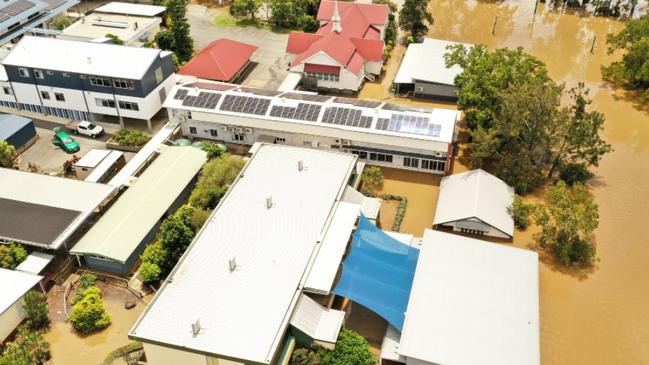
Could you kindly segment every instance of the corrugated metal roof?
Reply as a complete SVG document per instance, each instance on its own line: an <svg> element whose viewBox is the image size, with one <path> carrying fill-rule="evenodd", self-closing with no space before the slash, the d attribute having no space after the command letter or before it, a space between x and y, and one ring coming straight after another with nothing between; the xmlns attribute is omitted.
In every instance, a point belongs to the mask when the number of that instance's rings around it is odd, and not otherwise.
<svg viewBox="0 0 649 365"><path fill-rule="evenodd" d="M0 114L0 140L5 140L9 138L19 131L28 124L32 123L31 119L17 115L9 114Z"/></svg>
<svg viewBox="0 0 649 365"><path fill-rule="evenodd" d="M278 350L316 254L315 247L326 231L334 206L339 199L357 160L354 155L308 148L263 144L251 158L154 299L130 332L129 337L143 341L182 348L192 351L249 362L269 364ZM198 319L203 328L197 336L192 335L191 326ZM231 272L229 260L235 260L236 268ZM272 196L272 207L267 209L266 200ZM303 160L303 171L298 170L298 160Z"/></svg>
<svg viewBox="0 0 649 365"><path fill-rule="evenodd" d="M42 279L42 277L40 276L13 270L4 269L0 268L0 294L0 314L4 313L9 308Z"/></svg>
<svg viewBox="0 0 649 365"><path fill-rule="evenodd" d="M449 52L446 47L452 45L461 44L467 47L472 47L472 45L463 43L427 38L425 38L423 43L411 43L408 47L395 78L394 83L413 83L417 80L448 85L454 85L454 78L463 71L457 64L447 69L444 58L444 54Z"/></svg>
<svg viewBox="0 0 649 365"><path fill-rule="evenodd" d="M294 312L291 318L290 324L301 331L305 333L314 340L332 343L336 342L344 320L345 312L326 308L321 305L306 295L302 294Z"/></svg>
<svg viewBox="0 0 649 365"><path fill-rule="evenodd" d="M212 42L204 48L177 72L177 74L194 76L205 79L220 81L228 81L234 78L237 73L249 62L251 57L259 47L224 38Z"/></svg>
<svg viewBox="0 0 649 365"><path fill-rule="evenodd" d="M22 262L14 270L19 271L38 275L54 258L56 256L36 251L34 251Z"/></svg>
<svg viewBox="0 0 649 365"><path fill-rule="evenodd" d="M196 175L206 160L205 151L192 147L166 147L148 168L140 176L135 183L120 196L117 201L81 239L72 249L70 253L79 255L88 254L101 256L121 263L125 262L188 184Z"/></svg>
<svg viewBox="0 0 649 365"><path fill-rule="evenodd" d="M510 236L514 235L514 222L512 217L506 209L512 204L514 197L514 189L498 178L482 170L478 169L444 177L441 182L438 202L433 223L434 225L448 223L474 217Z"/></svg>
<svg viewBox="0 0 649 365"><path fill-rule="evenodd" d="M540 361L538 255L534 252L427 229L424 234L424 242L421 249L398 351L401 355L435 364L471 365L475 364L494 365L539 365Z"/></svg>
<svg viewBox="0 0 649 365"><path fill-rule="evenodd" d="M99 7L94 10L95 12L119 14L141 16L146 16L151 17L156 16L165 12L167 7L161 6L151 5L120 2L111 2L107 4Z"/></svg>

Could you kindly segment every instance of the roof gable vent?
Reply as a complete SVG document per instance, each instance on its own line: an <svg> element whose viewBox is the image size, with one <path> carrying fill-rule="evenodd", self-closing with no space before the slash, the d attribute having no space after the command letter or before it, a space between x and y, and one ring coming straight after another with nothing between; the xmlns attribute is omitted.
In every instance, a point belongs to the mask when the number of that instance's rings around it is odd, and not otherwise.
<svg viewBox="0 0 649 365"><path fill-rule="evenodd" d="M304 170L304 161L302 160L298 160L298 171L300 171L300 172Z"/></svg>
<svg viewBox="0 0 649 365"><path fill-rule="evenodd" d="M228 265L229 263L229 271L231 272L235 271L237 267L236 258L237 257L233 257L233 258L229 260Z"/></svg>
<svg viewBox="0 0 649 365"><path fill-rule="evenodd" d="M272 196L268 196L266 199L266 208L268 209L272 208L273 204Z"/></svg>
<svg viewBox="0 0 649 365"><path fill-rule="evenodd" d="M197 336L202 328L201 327L199 318L197 318L195 322L191 324L193 336Z"/></svg>

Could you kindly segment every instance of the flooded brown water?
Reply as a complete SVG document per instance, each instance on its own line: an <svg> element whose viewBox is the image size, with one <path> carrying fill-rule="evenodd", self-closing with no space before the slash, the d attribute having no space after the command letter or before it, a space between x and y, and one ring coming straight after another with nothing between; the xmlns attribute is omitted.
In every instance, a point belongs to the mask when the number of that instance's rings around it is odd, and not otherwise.
<svg viewBox="0 0 649 365"><path fill-rule="evenodd" d="M571 86L582 80L591 90L594 101L592 107L607 117L605 136L616 150L604 158L596 172L597 176L591 184L593 193L599 206L600 225L596 232L600 262L589 272L559 269L550 259L542 259L540 278L542 364L649 364L649 240L645 227L649 222L649 113L638 108L624 92L611 87L601 80L600 66L610 63L617 55L606 55L606 33L619 31L624 24L611 19L575 16L547 10L540 3L536 16L533 15L534 1L487 2L448 0L433 0L428 4L436 20L429 33L431 37L476 44L483 43L493 47L522 47L545 62L552 77ZM415 214L407 214L402 231L416 234L425 227L430 226L431 209L418 207L417 203L408 207L419 211ZM517 232L513 245L528 248L533 245L533 228L525 232ZM379 87L372 85L360 97L387 98L387 86ZM392 59L386 68L386 80L391 80L399 62ZM409 186L396 186L386 173L387 190L398 190ZM430 199L434 198L433 188L418 187ZM456 163L455 172L466 168ZM496 16L495 36L491 34ZM591 55L591 45L595 37L595 46ZM404 50L398 50L394 53L399 56Z"/></svg>

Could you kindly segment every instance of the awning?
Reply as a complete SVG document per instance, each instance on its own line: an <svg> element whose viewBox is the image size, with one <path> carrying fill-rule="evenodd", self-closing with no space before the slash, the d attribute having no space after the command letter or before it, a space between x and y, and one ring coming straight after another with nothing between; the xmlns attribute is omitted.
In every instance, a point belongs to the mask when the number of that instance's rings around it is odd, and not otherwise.
<svg viewBox="0 0 649 365"><path fill-rule="evenodd" d="M314 340L332 344L336 342L344 320L345 313L341 311L331 309L324 307L303 293L291 318L290 324L306 334Z"/></svg>
<svg viewBox="0 0 649 365"><path fill-rule="evenodd" d="M385 319L401 332L419 254L419 249L405 245L391 237L371 223L366 217L362 214L353 239L351 252L344 262L342 277L334 290L335 294L345 297L370 309Z"/></svg>

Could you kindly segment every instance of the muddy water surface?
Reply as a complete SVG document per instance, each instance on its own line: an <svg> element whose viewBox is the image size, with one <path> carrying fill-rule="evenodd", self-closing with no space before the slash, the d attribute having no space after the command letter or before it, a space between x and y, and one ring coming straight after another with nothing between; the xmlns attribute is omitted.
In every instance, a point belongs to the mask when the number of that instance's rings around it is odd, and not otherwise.
<svg viewBox="0 0 649 365"><path fill-rule="evenodd" d="M621 30L622 23L608 19L576 16L547 10L540 5L537 14L533 16L534 2L506 1L502 3L447 0L433 0L429 3L436 21L430 32L431 37L471 43L485 43L492 47L522 47L545 62L552 77L570 85L583 80L589 88L594 99L593 108L603 112L607 119L605 135L616 151L605 157L597 171L597 177L591 186L600 208L600 226L596 233L600 262L592 272L579 272L560 270L544 258L540 274L542 364L649 364L649 242L646 227L649 222L649 113L638 109L624 92L612 88L601 81L600 66L616 58L606 54L605 43L606 33ZM528 248L532 243L531 232L517 232L514 245ZM495 37L491 33L495 21ZM596 45L591 54L593 38Z"/></svg>

